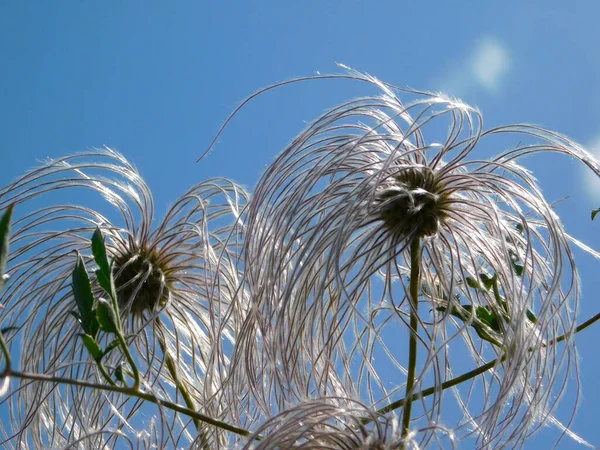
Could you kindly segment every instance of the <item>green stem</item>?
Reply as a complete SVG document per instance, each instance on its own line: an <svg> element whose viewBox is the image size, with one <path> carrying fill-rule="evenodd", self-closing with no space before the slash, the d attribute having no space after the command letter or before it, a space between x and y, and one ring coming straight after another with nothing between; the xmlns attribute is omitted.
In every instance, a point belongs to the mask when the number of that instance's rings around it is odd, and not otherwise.
<svg viewBox="0 0 600 450"><path fill-rule="evenodd" d="M581 331L585 329L597 321L600 320L600 313L597 313L597 314L583 323L576 327L573 334L576 334ZM549 346L561 342L565 340L567 336L567 334L563 334L555 339L550 341L545 345Z"/></svg>
<svg viewBox="0 0 600 450"><path fill-rule="evenodd" d="M156 325L160 329L160 333L157 336L161 350L165 358L165 363L170 374L175 384L176 388L181 394L187 407L191 410L196 410L196 406L190 393L186 386L181 382L177 374L175 362L167 348L163 337L161 333L163 333L163 325L159 316L155 320ZM197 419L193 419L196 429L200 431L200 421Z"/></svg>
<svg viewBox="0 0 600 450"><path fill-rule="evenodd" d="M428 388L416 393L409 397L406 397L390 404L376 411L376 414L384 415L401 407L409 401L413 401L423 397L426 397L433 394L437 391L441 391L450 388L475 377L493 368L497 364L499 360L504 360L504 357L499 359L495 359L477 368L445 382L440 385L442 386L435 386ZM366 418L362 421L365 425L373 420L369 418Z"/></svg>
<svg viewBox="0 0 600 450"><path fill-rule="evenodd" d="M252 436L251 432L245 429L231 425L172 402L160 399L152 394L143 392L126 386L110 385L104 385L70 378L58 377L42 374L36 374L11 370L4 371L3 375L20 379L64 384L107 391L120 393L147 401L193 418L207 423L242 436ZM255 440L263 440L262 436L257 436Z"/></svg>
<svg viewBox="0 0 600 450"><path fill-rule="evenodd" d="M104 378L108 383L112 385L116 385L116 384L112 379L101 361L97 361L97 365L100 371Z"/></svg>
<svg viewBox="0 0 600 450"><path fill-rule="evenodd" d="M137 366L129 350L128 345L124 337L121 320L121 316L117 298L115 289L114 288L114 279L113 279L112 270L110 275L111 279L111 292L108 292L111 299L111 303L117 319L116 322L116 332L114 333L117 337L122 351L131 367L133 375L134 381L133 389L137 391L140 389L141 379Z"/></svg>
<svg viewBox="0 0 600 450"><path fill-rule="evenodd" d="M409 397L407 396L384 407L376 411L376 415L384 415L401 407L408 401L413 401L419 398L426 397L440 391L450 388L484 373L506 359L506 354L500 358L497 358L479 367L450 380L444 382L439 386L433 386L416 393ZM587 328L600 319L600 313L598 313L580 325L576 327L573 334L577 334ZM565 340L568 334L564 334L548 342L546 346L554 345ZM372 418L364 418L361 423L366 424L372 422Z"/></svg>
<svg viewBox="0 0 600 450"><path fill-rule="evenodd" d="M136 391L140 390L140 383L141 385L139 370L130 352L127 344L124 337L121 329L118 329L116 335L119 341L122 350L130 366L133 373L134 383L132 389Z"/></svg>
<svg viewBox="0 0 600 450"><path fill-rule="evenodd" d="M405 438L409 432L410 426L412 403L414 396L410 396L414 387L417 362L418 326L419 321L418 308L419 276L420 278L420 237L415 237L411 243L410 253L411 251L410 295L410 325L408 370L405 397L407 400L404 404L401 438Z"/></svg>

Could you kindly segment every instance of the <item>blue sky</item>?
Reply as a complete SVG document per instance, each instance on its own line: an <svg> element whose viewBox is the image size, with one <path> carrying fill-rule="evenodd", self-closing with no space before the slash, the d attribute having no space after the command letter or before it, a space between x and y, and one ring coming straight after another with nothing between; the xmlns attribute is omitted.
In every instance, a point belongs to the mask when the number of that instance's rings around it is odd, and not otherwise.
<svg viewBox="0 0 600 450"><path fill-rule="evenodd" d="M346 82L317 82L270 92L253 102L237 116L206 158L195 164L231 111L246 97L261 87L297 76L337 72L336 61L398 85L430 90L442 90L480 108L487 128L505 123L528 122L554 129L600 153L600 32L597 26L600 5L592 1L415 2L385 1L287 1L177 2L3 2L0 8L0 119L2 163L0 173L3 185L45 157L55 157L104 145L116 148L138 167L153 191L159 214L191 185L212 176L228 176L252 188L265 166L312 119L325 109L363 92ZM533 159L531 163L549 200L570 196L558 207L568 231L600 250L600 223L589 222L589 210L600 205L600 183L589 178L580 167L563 158ZM600 446L597 411L600 400L598 351L594 344L600 340L600 325L577 336L584 398L572 428L596 446ZM580 314L583 321L598 311L598 263L582 256L580 262L584 293ZM558 435L549 428L531 441L527 448L543 448ZM574 449L575 443L565 439L559 449Z"/></svg>

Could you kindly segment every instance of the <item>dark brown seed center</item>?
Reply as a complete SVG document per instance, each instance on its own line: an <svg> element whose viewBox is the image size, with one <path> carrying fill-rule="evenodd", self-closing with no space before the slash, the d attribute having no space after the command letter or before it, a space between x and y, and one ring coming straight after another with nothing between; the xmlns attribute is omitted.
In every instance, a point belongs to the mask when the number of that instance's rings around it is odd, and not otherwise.
<svg viewBox="0 0 600 450"><path fill-rule="evenodd" d="M114 263L114 271L118 302L121 309L135 315L141 315L145 311L152 312L165 305L169 298L170 291L169 272L168 267L160 263L160 258L156 251L152 251L142 248L115 258Z"/></svg>
<svg viewBox="0 0 600 450"><path fill-rule="evenodd" d="M448 207L450 203L449 192L445 190L444 185L429 168L411 168L400 171L393 177L394 181L392 185L382 190L379 194L377 199L380 218L388 229L397 237L402 239L413 233L418 237L434 236L439 230L439 225L447 216Z"/></svg>

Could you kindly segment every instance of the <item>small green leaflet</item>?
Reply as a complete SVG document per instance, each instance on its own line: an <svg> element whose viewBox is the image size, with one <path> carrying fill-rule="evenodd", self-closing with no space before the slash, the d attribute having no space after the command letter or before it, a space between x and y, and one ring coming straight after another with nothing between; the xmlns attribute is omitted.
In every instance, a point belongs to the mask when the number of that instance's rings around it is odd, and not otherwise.
<svg viewBox="0 0 600 450"><path fill-rule="evenodd" d="M83 332L80 336L85 346L95 361L99 362L103 358L104 353L94 338L88 334L83 334Z"/></svg>
<svg viewBox="0 0 600 450"><path fill-rule="evenodd" d="M487 326L488 326L493 330L499 332L500 330L497 320L493 311L489 307L477 306L475 309L475 313L474 318L472 312L474 306L470 304L465 304L467 305L452 306L450 314L464 321L468 321L472 318L477 319ZM441 312L446 312L446 307L441 306L435 309Z"/></svg>
<svg viewBox="0 0 600 450"><path fill-rule="evenodd" d="M513 264L513 269L514 269L517 276L522 277L524 270L524 266L518 263L513 261L512 266Z"/></svg>
<svg viewBox="0 0 600 450"><path fill-rule="evenodd" d="M77 252L77 261L72 273L72 284L74 297L79 311L79 319L84 332L92 337L96 336L99 328L98 319L97 321L96 313L93 308L94 298L90 281L81 255Z"/></svg>
<svg viewBox="0 0 600 450"><path fill-rule="evenodd" d="M99 268L103 273L108 274L110 270L109 264L106 252L105 243L104 239L99 228L96 228L91 240L92 246L92 251L95 261Z"/></svg>
<svg viewBox="0 0 600 450"><path fill-rule="evenodd" d="M0 219L0 289L2 289L7 279L5 272L8 259L9 250L10 232L13 209L14 209L14 204L10 204Z"/></svg>
<svg viewBox="0 0 600 450"><path fill-rule="evenodd" d="M115 370L114 372L115 378L118 381L125 383L125 379L124 377L122 364L119 364Z"/></svg>
<svg viewBox="0 0 600 450"><path fill-rule="evenodd" d="M480 338L500 347L500 342L492 335L495 334L500 333L500 327L497 319L493 311L489 307L477 306L475 310L474 318L472 313L473 305L470 304L466 305L452 306L450 314L465 322L474 319L470 324ZM441 312L446 312L446 307L439 307L435 309Z"/></svg>
<svg viewBox="0 0 600 450"><path fill-rule="evenodd" d="M91 240L91 244L93 256L98 268L95 272L98 282L100 285L113 299L116 298L116 293L113 280L112 279L110 266L107 255L105 243L105 240L99 228L96 228Z"/></svg>
<svg viewBox="0 0 600 450"><path fill-rule="evenodd" d="M473 312L473 305L467 304L465 305L451 306L450 314L465 322L472 320L471 325L480 338L489 342L495 345L499 345L498 341L492 334L498 334L502 332L499 320L494 311L488 306L476 306L474 315ZM532 323L536 323L537 319L533 313L528 309L526 312L526 316ZM445 314L447 308L442 306L435 309ZM505 310L507 305L502 305Z"/></svg>
<svg viewBox="0 0 600 450"><path fill-rule="evenodd" d="M481 281L487 290L491 290L493 286L496 281L497 277L495 274L493 277L489 277L486 273L481 273L480 272L479 277Z"/></svg>
<svg viewBox="0 0 600 450"><path fill-rule="evenodd" d="M470 287L474 289L478 289L480 287L478 282L473 278L471 277L467 277L466 280L467 285Z"/></svg>
<svg viewBox="0 0 600 450"><path fill-rule="evenodd" d="M490 290L493 286L496 279L496 275L490 278L487 274L481 272L478 276L485 289ZM478 289L482 288L479 282L475 279L467 276L465 280L468 286L474 289Z"/></svg>
<svg viewBox="0 0 600 450"><path fill-rule="evenodd" d="M5 327L1 329L0 330L0 334L4 335L18 329L18 327L14 326L7 326L9 327Z"/></svg>
<svg viewBox="0 0 600 450"><path fill-rule="evenodd" d="M103 355L107 355L111 351L117 347L118 347L120 343L118 339L115 339L109 343L105 349Z"/></svg>
<svg viewBox="0 0 600 450"><path fill-rule="evenodd" d="M80 336L86 348L92 356L96 362L100 362L103 357L119 346L119 340L115 339L108 344L104 350L102 350L97 341L91 336L81 332Z"/></svg>
<svg viewBox="0 0 600 450"><path fill-rule="evenodd" d="M120 345L119 339L117 338L116 338L107 345L103 352L103 356L105 356ZM126 340L131 339L135 337L135 335L129 335L125 337Z"/></svg>
<svg viewBox="0 0 600 450"><path fill-rule="evenodd" d="M118 329L117 326L117 320L116 315L112 306L108 300L99 297L97 307L97 318L100 328L106 332L116 334Z"/></svg>
<svg viewBox="0 0 600 450"><path fill-rule="evenodd" d="M519 262L520 260L518 256L514 251L509 249L509 253L511 260L513 268L518 277L522 277L524 270L524 266Z"/></svg>
<svg viewBox="0 0 600 450"><path fill-rule="evenodd" d="M591 211L591 220L593 221L598 213L600 212L600 208L596 209L595 209Z"/></svg>

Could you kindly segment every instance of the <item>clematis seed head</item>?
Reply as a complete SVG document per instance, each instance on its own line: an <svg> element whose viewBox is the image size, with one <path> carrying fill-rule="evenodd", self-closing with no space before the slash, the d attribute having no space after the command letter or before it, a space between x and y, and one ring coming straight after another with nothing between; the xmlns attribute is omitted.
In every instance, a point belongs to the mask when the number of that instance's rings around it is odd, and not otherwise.
<svg viewBox="0 0 600 450"><path fill-rule="evenodd" d="M114 261L115 282L117 291L117 298L121 309L137 316L141 316L145 310L151 313L166 305L170 297L170 292L173 282L170 275L171 271L166 263L162 261L158 251L142 248L119 255Z"/></svg>
<svg viewBox="0 0 600 450"><path fill-rule="evenodd" d="M450 194L442 181L431 169L425 167L421 168L409 168L401 170L393 176L390 185L379 192L376 201L378 205L378 214L390 232L401 238L413 233L418 237L425 237L437 234L440 222L443 222L446 217L450 202Z"/></svg>

